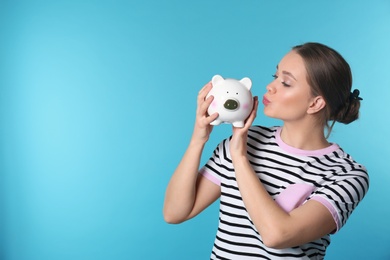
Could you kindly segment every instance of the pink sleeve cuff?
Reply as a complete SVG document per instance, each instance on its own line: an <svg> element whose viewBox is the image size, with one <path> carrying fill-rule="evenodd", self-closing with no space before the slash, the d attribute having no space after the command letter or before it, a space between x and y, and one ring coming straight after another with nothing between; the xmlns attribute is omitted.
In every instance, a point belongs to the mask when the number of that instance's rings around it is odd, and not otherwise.
<svg viewBox="0 0 390 260"><path fill-rule="evenodd" d="M221 185L221 181L213 175L208 172L207 172L205 168L203 168L200 170L200 174L201 174L206 178L215 184L219 186Z"/></svg>
<svg viewBox="0 0 390 260"><path fill-rule="evenodd" d="M339 216L336 209L335 208L329 201L324 198L320 196L313 196L311 199L319 202L325 206L328 209L332 216L335 222L337 227L335 231L332 233L336 233L341 227L340 228L340 223Z"/></svg>

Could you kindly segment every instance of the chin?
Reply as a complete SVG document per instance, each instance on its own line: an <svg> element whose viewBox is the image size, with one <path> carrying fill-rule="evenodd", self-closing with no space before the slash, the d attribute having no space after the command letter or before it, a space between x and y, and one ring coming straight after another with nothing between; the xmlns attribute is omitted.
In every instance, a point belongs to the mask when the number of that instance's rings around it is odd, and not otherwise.
<svg viewBox="0 0 390 260"><path fill-rule="evenodd" d="M268 110L268 112L264 111L264 115L270 118L281 120L282 120L280 116L275 115L274 113L270 113Z"/></svg>
<svg viewBox="0 0 390 260"><path fill-rule="evenodd" d="M275 118L274 114L270 112L267 108L266 106L263 111L264 115L268 117Z"/></svg>

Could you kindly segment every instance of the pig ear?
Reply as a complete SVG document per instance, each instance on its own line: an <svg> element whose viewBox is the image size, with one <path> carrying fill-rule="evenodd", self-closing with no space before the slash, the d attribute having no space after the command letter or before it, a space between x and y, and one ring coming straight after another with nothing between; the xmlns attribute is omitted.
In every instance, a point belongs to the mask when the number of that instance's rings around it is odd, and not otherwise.
<svg viewBox="0 0 390 260"><path fill-rule="evenodd" d="M224 80L222 76L218 75L214 75L216 76L213 76L212 81L213 86L220 82L222 82Z"/></svg>
<svg viewBox="0 0 390 260"><path fill-rule="evenodd" d="M250 78L246 77L245 77L239 81L248 89L249 90L250 90L252 86L252 82Z"/></svg>

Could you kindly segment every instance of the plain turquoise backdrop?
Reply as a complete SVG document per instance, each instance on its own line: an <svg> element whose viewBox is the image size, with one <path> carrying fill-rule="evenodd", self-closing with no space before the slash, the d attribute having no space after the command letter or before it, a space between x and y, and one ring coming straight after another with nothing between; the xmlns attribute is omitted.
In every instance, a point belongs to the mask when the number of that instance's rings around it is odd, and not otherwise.
<svg viewBox="0 0 390 260"><path fill-rule="evenodd" d="M334 236L326 259L390 259L389 161L390 157L389 125L390 77L390 0L321 1L303 0L272 0L123 1L61 0L45 1L1 0L0 5L0 259L11 260L158 259L169 260L208 259L217 227L218 207L217 202L196 218L180 225L169 225L163 221L162 210L165 188L188 143L192 131L198 90L216 74L236 78L247 76L253 79L253 94L262 96L280 59L292 46L309 41L318 41L337 49L352 66L355 88L359 88L363 99L360 120L349 125L337 125L329 140L338 143L357 160L368 168L371 180L369 193L340 232ZM231 133L230 125L216 126L201 163L206 161L217 144ZM275 125L281 123L263 116L260 106L256 124Z"/></svg>

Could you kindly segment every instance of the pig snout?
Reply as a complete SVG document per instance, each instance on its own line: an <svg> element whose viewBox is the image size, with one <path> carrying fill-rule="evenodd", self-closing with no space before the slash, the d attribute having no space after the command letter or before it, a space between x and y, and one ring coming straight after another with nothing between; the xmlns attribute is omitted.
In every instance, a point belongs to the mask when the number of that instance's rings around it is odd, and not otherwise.
<svg viewBox="0 0 390 260"><path fill-rule="evenodd" d="M237 109L238 109L239 105L239 101L234 99L230 99L226 100L224 104L224 108L227 108L225 109L233 111Z"/></svg>

